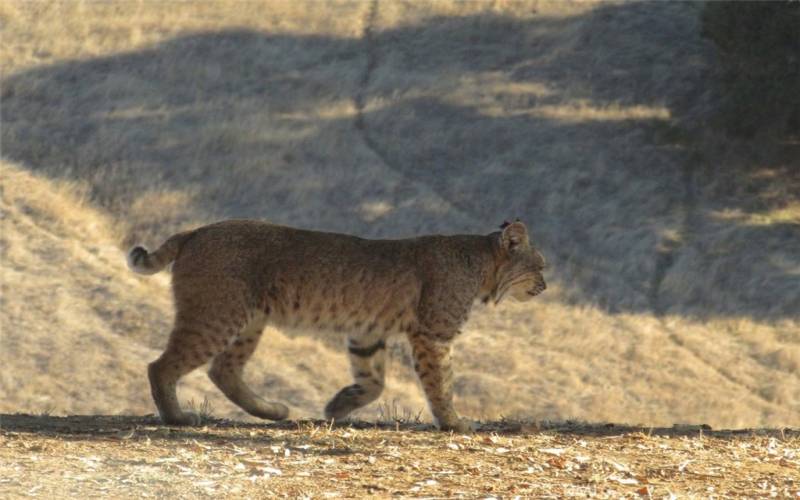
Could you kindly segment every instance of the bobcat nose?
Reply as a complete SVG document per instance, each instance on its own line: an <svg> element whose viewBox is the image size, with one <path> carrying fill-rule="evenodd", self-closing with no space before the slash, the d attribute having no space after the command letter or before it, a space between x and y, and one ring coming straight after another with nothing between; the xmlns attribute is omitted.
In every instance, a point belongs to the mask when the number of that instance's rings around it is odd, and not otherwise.
<svg viewBox="0 0 800 500"><path fill-rule="evenodd" d="M546 288L546 283L543 281L539 283L533 288L527 292L530 295L535 296L543 292Z"/></svg>

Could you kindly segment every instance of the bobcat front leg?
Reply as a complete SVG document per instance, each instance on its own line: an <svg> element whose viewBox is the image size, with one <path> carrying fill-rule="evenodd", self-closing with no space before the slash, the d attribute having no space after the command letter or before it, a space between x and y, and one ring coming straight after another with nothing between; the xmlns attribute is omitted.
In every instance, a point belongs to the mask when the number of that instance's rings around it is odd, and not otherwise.
<svg viewBox="0 0 800 500"><path fill-rule="evenodd" d="M349 413L370 403L379 397L384 387L386 347L385 341L382 339L371 345L364 346L359 343L357 339L350 339L348 349L350 357L351 368L355 383L340 390L326 406L325 411L326 419L341 419L346 417Z"/></svg>
<svg viewBox="0 0 800 500"><path fill-rule="evenodd" d="M430 408L438 426L442 430L453 430L459 432L470 432L472 429L468 421L461 419L453 406L453 395L452 384L453 376L451 364L451 342L433 340L424 333L418 332L409 335L414 361L414 366L427 397Z"/></svg>

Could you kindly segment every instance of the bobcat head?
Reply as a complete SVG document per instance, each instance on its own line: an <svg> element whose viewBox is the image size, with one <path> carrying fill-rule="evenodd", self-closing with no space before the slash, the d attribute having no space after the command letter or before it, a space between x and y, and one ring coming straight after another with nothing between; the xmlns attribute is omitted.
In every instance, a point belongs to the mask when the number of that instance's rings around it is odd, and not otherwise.
<svg viewBox="0 0 800 500"><path fill-rule="evenodd" d="M545 264L544 258L530 243L527 228L521 221L517 220L513 223L505 222L501 226L502 232L494 233L498 239L496 261L497 265L494 280L495 285L487 299L491 298L496 304L508 293L517 300L524 301L531 299L546 289L546 283L542 274Z"/></svg>

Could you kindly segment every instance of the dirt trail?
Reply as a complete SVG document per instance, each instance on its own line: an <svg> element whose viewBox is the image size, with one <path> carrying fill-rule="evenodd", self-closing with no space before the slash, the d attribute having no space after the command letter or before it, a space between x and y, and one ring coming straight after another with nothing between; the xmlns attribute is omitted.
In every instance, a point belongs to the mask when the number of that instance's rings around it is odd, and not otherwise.
<svg viewBox="0 0 800 500"><path fill-rule="evenodd" d="M118 498L177 495L192 498L217 496L336 497L371 496L472 498L476 496L589 496L594 497L694 495L795 497L800 494L800 438L797 432L778 430L718 431L694 427L645 429L613 425L593 426L574 424L486 423L481 431L470 436L436 432L428 427L404 423L388 424L358 423L332 427L321 421L303 421L261 425L216 420L196 429L160 427L153 417L76 416L66 418L20 415L0 415L0 493L5 497L27 496L92 497L100 495Z"/></svg>

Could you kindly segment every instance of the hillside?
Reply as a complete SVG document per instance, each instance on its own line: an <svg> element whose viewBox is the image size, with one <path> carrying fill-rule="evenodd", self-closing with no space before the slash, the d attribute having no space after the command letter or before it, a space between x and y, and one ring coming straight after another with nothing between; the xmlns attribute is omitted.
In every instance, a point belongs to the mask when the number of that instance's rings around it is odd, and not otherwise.
<svg viewBox="0 0 800 500"><path fill-rule="evenodd" d="M12 1L0 6L4 42L0 50L2 117L2 276L0 412L142 415L153 412L144 369L164 345L171 318L168 276L138 277L125 269L124 250L134 241L153 246L177 230L228 217L256 217L302 227L346 232L368 237L399 237L427 233L488 233L506 218L522 217L549 263L547 293L532 303L477 308L456 346L457 408L475 418L573 419L662 426L688 422L728 428L797 426L800 404L800 184L795 150L732 144L702 129L702 119L716 97L704 83L715 68L714 50L700 37L695 4L442 2L426 3L309 2L121 3ZM295 417L319 417L325 400L349 380L340 340L269 330L246 375L258 393L290 403ZM387 394L357 416L370 421L381 415L429 416L407 363L406 345L394 344ZM244 419L198 371L184 381L178 395L199 405L207 397L213 416Z"/></svg>
<svg viewBox="0 0 800 500"><path fill-rule="evenodd" d="M0 386L3 395L0 411L11 412L27 410L48 413L152 413L145 365L159 356L170 328L172 313L167 274L145 281L130 272L117 245L111 220L82 202L79 188L38 178L6 162L0 166L4 184L1 208L5 216L2 235L3 265L2 349L4 364ZM253 362L253 376L260 378L273 396L294 404L298 416L318 413L320 403L348 381L346 357L310 338L291 339L277 331L269 331L260 360ZM180 395L196 407L239 417L245 415L223 397L200 371L188 377ZM398 382L389 396L408 407L423 404L418 394L407 400L402 395L415 389Z"/></svg>

